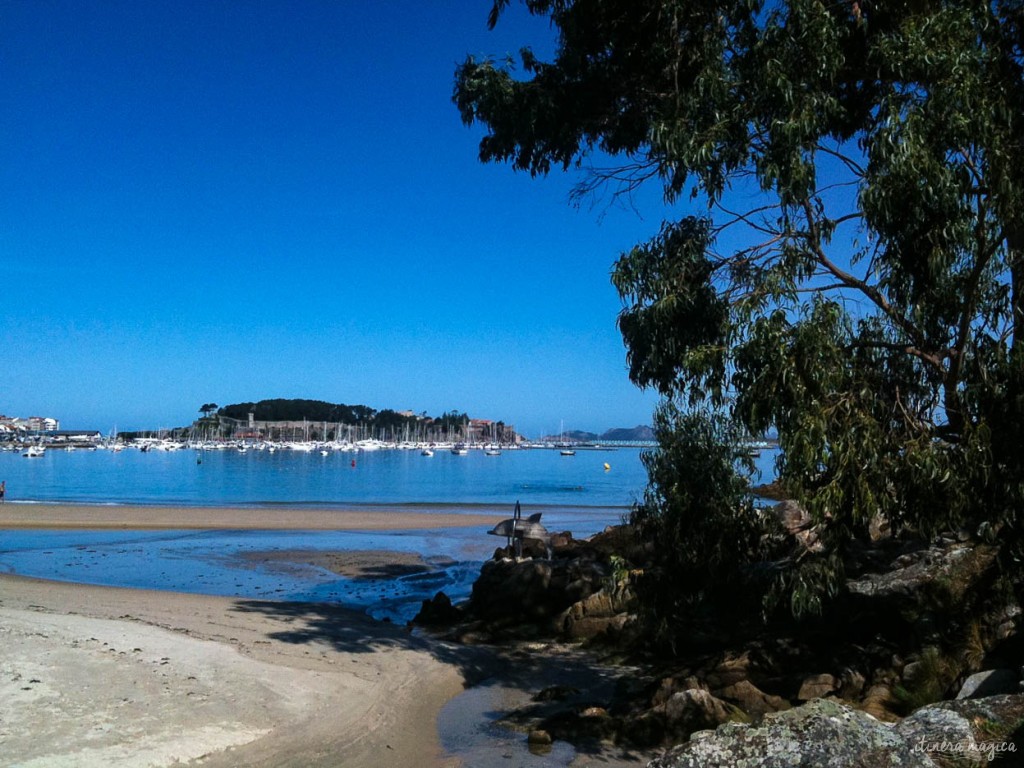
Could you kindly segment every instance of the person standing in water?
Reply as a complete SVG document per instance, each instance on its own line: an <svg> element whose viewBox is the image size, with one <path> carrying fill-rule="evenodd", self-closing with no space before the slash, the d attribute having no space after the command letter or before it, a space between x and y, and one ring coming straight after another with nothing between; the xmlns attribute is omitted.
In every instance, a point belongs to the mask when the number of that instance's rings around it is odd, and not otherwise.
<svg viewBox="0 0 1024 768"><path fill-rule="evenodd" d="M6 486L6 481L0 481L0 504L4 503Z"/></svg>

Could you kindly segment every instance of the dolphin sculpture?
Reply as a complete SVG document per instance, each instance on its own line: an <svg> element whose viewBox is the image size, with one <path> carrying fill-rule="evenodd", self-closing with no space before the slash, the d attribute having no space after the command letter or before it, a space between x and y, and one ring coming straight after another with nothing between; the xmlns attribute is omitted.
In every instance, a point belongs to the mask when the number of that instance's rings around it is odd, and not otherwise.
<svg viewBox="0 0 1024 768"><path fill-rule="evenodd" d="M535 513L523 520L519 500L516 503L513 517L502 521L487 533L506 537L508 546L515 545L516 555L521 555L523 539L535 539L547 543L549 538L548 530L539 522L543 513Z"/></svg>

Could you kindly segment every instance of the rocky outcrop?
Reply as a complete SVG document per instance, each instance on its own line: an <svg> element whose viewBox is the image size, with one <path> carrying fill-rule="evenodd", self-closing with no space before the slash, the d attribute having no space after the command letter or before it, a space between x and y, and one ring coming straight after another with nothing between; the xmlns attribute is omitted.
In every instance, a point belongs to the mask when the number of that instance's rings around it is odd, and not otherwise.
<svg viewBox="0 0 1024 768"><path fill-rule="evenodd" d="M634 617L636 597L626 582L618 581L615 564L627 563L621 552L637 553L635 534L629 526L611 526L586 540L575 540L569 532L551 534L541 551L532 549L529 541L523 543L523 556L517 557L507 548L498 548L493 559L484 563L465 609L468 624L459 635L463 638L480 639L546 637L577 641L588 641L605 636L618 636Z"/></svg>
<svg viewBox="0 0 1024 768"><path fill-rule="evenodd" d="M636 606L635 596L630 588L622 583L613 587L607 586L570 606L564 613L562 619L562 633L564 637L574 640L591 640L599 636L622 631L631 618Z"/></svg>
<svg viewBox="0 0 1024 768"><path fill-rule="evenodd" d="M483 565L480 576L474 584L467 611L475 618L492 623L498 622L507 625L535 624L553 634L562 628L559 621L562 613L575 603L582 601L599 591L608 577L609 569L597 561L580 559L570 560L553 560L531 559L521 560L504 559L488 561Z"/></svg>
<svg viewBox="0 0 1024 768"><path fill-rule="evenodd" d="M1024 694L940 703L923 707L896 725L885 724L865 713L831 699L819 699L787 712L768 714L756 726L730 722L712 731L695 732L688 743L673 748L649 764L649 768L815 768L822 766L835 768L933 768L937 766L984 764L1000 753L1015 753L1014 730L1024 715Z"/></svg>
<svg viewBox="0 0 1024 768"><path fill-rule="evenodd" d="M952 542L946 545L935 544L927 548L903 553L880 572L868 574L848 582L847 587L851 595L862 600L870 599L875 604L889 603L898 608L917 607L930 600L943 601L960 597L973 580L990 565L995 555L994 549L977 545Z"/></svg>
<svg viewBox="0 0 1024 768"><path fill-rule="evenodd" d="M928 542L897 541L883 534L852 546L844 561L851 578L827 615L798 624L776 621L768 631L738 639L722 634L722 644L694 643L687 654L618 688L612 696L579 691L564 702L533 702L544 707L529 714L534 729L546 731L554 740L616 740L637 749L689 741L653 763L656 768L739 766L750 768L780 766L920 766L973 764L930 754L926 746L954 744L976 756L989 732L975 732L985 715L966 716L966 705L990 700L973 698L920 707L941 697L951 697L964 685L962 697L987 697L998 691L1020 691L1017 672L1001 668L967 678L984 664L994 668L1014 666L1021 655L1008 646L997 657L989 653L993 641L1016 635L1022 612L1017 604L1007 607L984 597L994 569L994 549L950 534ZM629 582L646 560L628 527L617 527L582 542L565 533L552 535L537 558L510 557L505 549L484 565L467 607L462 639L489 641L544 637L577 640L628 637L635 628L636 601ZM781 529L795 540L794 552L817 551L818 529L804 510L791 503L774 508ZM446 606L429 606L444 614Z"/></svg>
<svg viewBox="0 0 1024 768"><path fill-rule="evenodd" d="M438 626L449 625L463 618L463 612L453 605L449 597L443 592L439 592L431 599L426 599L422 601L421 609L413 619L413 623L424 626Z"/></svg>
<svg viewBox="0 0 1024 768"><path fill-rule="evenodd" d="M693 734L689 742L673 749L650 763L650 768L732 768L737 765L746 768L817 768L825 765L834 768L851 768L855 766L932 768L933 764L923 755L917 753L888 727L866 714L831 700L820 699L796 709L766 716L758 726L729 723L717 729Z"/></svg>

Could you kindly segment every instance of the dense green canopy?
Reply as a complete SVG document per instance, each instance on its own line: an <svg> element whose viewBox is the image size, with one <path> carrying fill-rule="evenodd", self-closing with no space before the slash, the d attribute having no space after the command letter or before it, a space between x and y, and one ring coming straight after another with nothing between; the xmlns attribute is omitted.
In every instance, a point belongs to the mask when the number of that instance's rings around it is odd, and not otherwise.
<svg viewBox="0 0 1024 768"><path fill-rule="evenodd" d="M657 236L620 257L612 277L625 303L620 319L633 380L666 396L659 418L662 449L649 459L653 484L636 520L662 534L683 518L687 536L736 537L736 519L758 520L726 477L698 509L684 492L696 448L680 449L679 434L721 439L729 430L700 430L693 419L734 421L751 434L777 430L781 446L780 479L820 524L825 548L783 561L740 536L729 568L774 557L774 594L787 594L796 612L816 608L839 588L843 551L882 515L896 532L929 533L954 525L980 526L1009 548L1016 547L1023 499L1024 349L1024 6L1020 0L840 0L524 0L529 12L550 17L559 42L554 60L544 63L524 48L519 71L507 63L469 58L457 69L454 99L465 121L485 126L479 157L535 174L592 164L582 188L626 192L643 183L661 183L667 202L692 201L694 215L666 222ZM664 553L663 574L682 569L682 557ZM693 597L708 586L697 577L677 589ZM497 24L508 0L496 0L490 21Z"/></svg>

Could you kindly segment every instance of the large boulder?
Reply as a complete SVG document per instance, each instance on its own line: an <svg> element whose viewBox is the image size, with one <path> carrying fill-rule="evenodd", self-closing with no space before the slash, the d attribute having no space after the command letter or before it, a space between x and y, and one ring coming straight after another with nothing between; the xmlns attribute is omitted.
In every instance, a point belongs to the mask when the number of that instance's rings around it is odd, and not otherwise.
<svg viewBox="0 0 1024 768"><path fill-rule="evenodd" d="M956 543L944 546L935 545L925 549L901 555L883 572L868 574L847 582L847 588L855 598L870 599L875 606L880 602L889 602L900 608L920 606L923 602L943 598L945 602L954 603L989 566L995 557L994 548L975 545Z"/></svg>
<svg viewBox="0 0 1024 768"><path fill-rule="evenodd" d="M504 559L485 562L473 587L467 611L474 617L490 622L542 624L545 629L556 631L561 629L557 621L561 614L572 605L589 597L604 586L608 573L606 566L591 560L547 560L531 559L523 560Z"/></svg>
<svg viewBox="0 0 1024 768"><path fill-rule="evenodd" d="M997 757L1010 758L999 765L1020 765L1022 755L1018 753L1018 744L1024 752L1024 744L1020 744L1019 726L1024 719L1024 695L1016 694L974 699L962 699L938 702L918 709L895 726L894 731L917 751L927 755L940 767L986 765Z"/></svg>
<svg viewBox="0 0 1024 768"><path fill-rule="evenodd" d="M784 712L766 715L758 726L728 723L714 730L694 733L688 743L675 747L649 764L649 768L785 768L896 768L934 768L934 763L924 754L917 752L890 727L861 712L829 699L817 699L806 705Z"/></svg>
<svg viewBox="0 0 1024 768"><path fill-rule="evenodd" d="M931 706L926 706L916 711L894 726L894 732L919 753L924 754L933 760L973 754L980 758L978 746L969 721L953 710ZM971 760L970 763L982 762L979 760Z"/></svg>
<svg viewBox="0 0 1024 768"><path fill-rule="evenodd" d="M414 624L426 626L444 626L452 624L460 620L463 616L462 611L453 605L449 597L442 591L435 594L432 599L426 599L422 601L421 609L412 620Z"/></svg>
<svg viewBox="0 0 1024 768"><path fill-rule="evenodd" d="M969 676L963 684L956 699L981 698L995 695L1016 693L1020 691L1020 679L1016 671L1005 669L993 669L979 672Z"/></svg>
<svg viewBox="0 0 1024 768"><path fill-rule="evenodd" d="M715 730L693 733L689 742L673 748L649 764L649 768L815 768L926 768L985 765L996 757L1017 757L1017 729L1024 720L1024 694L983 698L946 701L922 707L896 725L884 724L871 716L832 699L817 699L793 710L766 715L757 726L728 722Z"/></svg>

